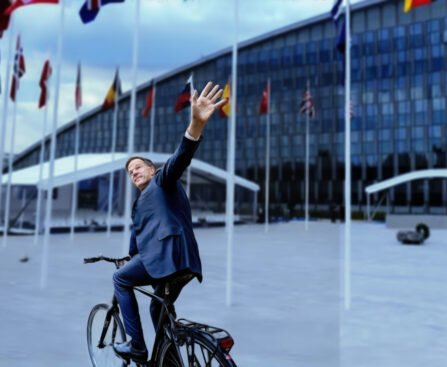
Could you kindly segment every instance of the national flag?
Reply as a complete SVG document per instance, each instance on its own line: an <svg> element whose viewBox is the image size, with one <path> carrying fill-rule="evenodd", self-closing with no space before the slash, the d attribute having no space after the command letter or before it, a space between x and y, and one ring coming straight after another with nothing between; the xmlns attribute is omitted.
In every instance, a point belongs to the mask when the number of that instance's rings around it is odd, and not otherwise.
<svg viewBox="0 0 447 367"><path fill-rule="evenodd" d="M190 106L191 93L192 87L192 74L188 79L186 83L184 88L177 98L175 106L175 112L178 112L187 107Z"/></svg>
<svg viewBox="0 0 447 367"><path fill-rule="evenodd" d="M310 117L314 117L315 113L315 107L314 109L313 99L309 91L307 90L306 90L300 105L300 111L302 114L306 114Z"/></svg>
<svg viewBox="0 0 447 367"><path fill-rule="evenodd" d="M24 75L26 70L25 67L25 60L23 55L23 51L20 40L20 34L17 38L16 47L16 51L14 63L13 73L11 86L10 95L11 100L15 102L16 98L16 93L19 88L19 79Z"/></svg>
<svg viewBox="0 0 447 367"><path fill-rule="evenodd" d="M119 76L119 70L117 69L116 71L114 80L108 91L103 103L102 108L102 110L106 110L113 107L115 104L117 100L118 96L120 96L122 92L121 89L121 84Z"/></svg>
<svg viewBox="0 0 447 367"><path fill-rule="evenodd" d="M269 85L267 84L264 89L262 95L262 96L259 107L259 113L262 114L260 115L269 113L269 107L270 109L269 102Z"/></svg>
<svg viewBox="0 0 447 367"><path fill-rule="evenodd" d="M219 115L222 117L227 117L230 115L231 107L230 103L231 91L230 83L228 81L224 87L221 99L222 100L226 99L228 101L222 105L219 109Z"/></svg>
<svg viewBox="0 0 447 367"><path fill-rule="evenodd" d="M77 72L76 82L75 91L75 106L76 110L80 110L79 109L82 105L82 98L81 79L81 67L80 63L78 63Z"/></svg>
<svg viewBox="0 0 447 367"><path fill-rule="evenodd" d="M414 8L421 6L430 4L434 2L436 0L405 0L404 7L404 11L405 13L409 12Z"/></svg>
<svg viewBox="0 0 447 367"><path fill-rule="evenodd" d="M79 12L80 17L83 23L87 23L91 22L95 19L99 12L101 7L111 3L121 3L125 1L126 0L86 0Z"/></svg>
<svg viewBox="0 0 447 367"><path fill-rule="evenodd" d="M3 32L6 31L9 25L10 16L5 14L6 9L10 6L10 4L9 0L0 0L0 39L3 35Z"/></svg>
<svg viewBox="0 0 447 367"><path fill-rule="evenodd" d="M146 104L142 112L143 119L148 117L150 112L153 105L154 89L153 83L149 88L147 93L146 100Z"/></svg>
<svg viewBox="0 0 447 367"><path fill-rule="evenodd" d="M12 1L11 5L5 10L4 14L9 16L15 10L20 7L28 5L39 4L58 4L60 0L14 0L16 1Z"/></svg>
<svg viewBox="0 0 447 367"><path fill-rule="evenodd" d="M342 17L342 6L343 0L335 0L334 4L331 11L332 18L334 22L337 34L336 48L339 52L344 53L346 48L346 25L344 17ZM343 18L341 22L341 18Z"/></svg>
<svg viewBox="0 0 447 367"><path fill-rule="evenodd" d="M41 108L46 105L46 104L48 97L47 83L52 73L52 69L49 60L46 60L43 67L39 83L41 90L38 107Z"/></svg>

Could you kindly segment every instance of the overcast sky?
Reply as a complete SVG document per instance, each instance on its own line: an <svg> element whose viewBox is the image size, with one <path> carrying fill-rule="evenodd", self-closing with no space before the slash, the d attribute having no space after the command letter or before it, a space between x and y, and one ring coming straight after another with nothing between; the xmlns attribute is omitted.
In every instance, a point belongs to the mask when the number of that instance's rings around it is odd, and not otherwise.
<svg viewBox="0 0 447 367"><path fill-rule="evenodd" d="M135 0L130 0L116 4L110 4L102 8L96 20L86 25L82 24L78 14L83 0L65 0L65 8L59 113L59 127L75 118L74 91L77 62L82 62L83 74L82 86L83 94L82 113L101 104L113 78L115 68L119 65L124 92L131 88L132 40L135 21ZM145 82L151 78L230 46L234 36L234 2L230 0L141 0L138 84ZM21 35L26 64L26 73L21 80L17 100L17 115L15 153L20 152L42 137L43 111L36 108L40 91L38 82L45 59L49 58L54 65L56 61L56 48L59 30L60 7L53 5L31 5L17 9L13 14L13 23L0 41L1 57L0 73L2 84L1 106L3 107L9 35L14 34L14 45L17 32ZM243 41L304 19L330 11L334 0L239 0L239 39ZM52 122L53 100L49 100L48 127ZM10 151L10 128L6 135L6 150ZM13 104L9 103L9 127L12 120ZM50 96L55 97L53 88Z"/></svg>

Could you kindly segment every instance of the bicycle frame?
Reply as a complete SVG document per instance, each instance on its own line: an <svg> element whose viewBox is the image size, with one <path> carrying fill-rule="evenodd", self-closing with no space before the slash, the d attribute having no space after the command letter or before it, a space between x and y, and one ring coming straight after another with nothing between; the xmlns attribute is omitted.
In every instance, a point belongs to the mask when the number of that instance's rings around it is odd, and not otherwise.
<svg viewBox="0 0 447 367"><path fill-rule="evenodd" d="M154 340L151 356L151 360L154 361L158 358L158 350L162 342L165 331L170 334L168 337L175 341L177 336L171 333L176 330L175 317L173 314L176 311L170 310L174 307L168 298L164 299L145 289L141 287L134 287L135 290L157 301L162 305L162 309L160 313ZM174 342L179 359L183 367L185 367L182 360L180 351L177 342ZM169 293L169 282L165 286L165 291L166 297ZM169 321L170 327L167 328L163 326Z"/></svg>
<svg viewBox="0 0 447 367"><path fill-rule="evenodd" d="M113 296L112 303L111 307L107 310L107 312L104 324L98 344L98 348L103 348L107 346L104 344L104 340L111 320L114 313L118 313L119 315L119 308L118 303L115 296ZM116 335L117 330L117 326L115 322L113 325L112 334L112 340L114 340Z"/></svg>

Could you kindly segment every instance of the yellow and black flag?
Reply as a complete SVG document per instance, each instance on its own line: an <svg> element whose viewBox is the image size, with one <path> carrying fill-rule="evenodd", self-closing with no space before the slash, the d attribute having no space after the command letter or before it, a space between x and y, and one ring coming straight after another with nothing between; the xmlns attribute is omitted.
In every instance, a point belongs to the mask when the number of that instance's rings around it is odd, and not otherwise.
<svg viewBox="0 0 447 367"><path fill-rule="evenodd" d="M409 12L413 9L417 7L427 5L432 3L436 0L405 0L404 5L404 11L405 13Z"/></svg>
<svg viewBox="0 0 447 367"><path fill-rule="evenodd" d="M230 116L231 106L230 107L231 89L230 84L228 81L224 87L223 92L221 99L221 100L225 99L228 101L220 107L219 111L219 115L222 117L228 117Z"/></svg>
<svg viewBox="0 0 447 367"><path fill-rule="evenodd" d="M103 103L102 108L102 110L106 110L111 108L114 107L115 103L122 92L121 88L121 84L119 76L119 69L116 70L116 71L114 80L108 91Z"/></svg>

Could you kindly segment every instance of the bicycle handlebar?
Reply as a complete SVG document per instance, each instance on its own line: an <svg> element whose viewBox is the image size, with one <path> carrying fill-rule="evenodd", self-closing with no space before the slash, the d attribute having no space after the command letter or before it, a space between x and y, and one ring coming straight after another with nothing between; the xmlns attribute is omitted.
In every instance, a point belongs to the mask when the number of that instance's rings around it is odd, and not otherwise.
<svg viewBox="0 0 447 367"><path fill-rule="evenodd" d="M84 258L84 264L91 263L93 263L101 261L111 262L116 264L121 262L130 260L130 256L126 256L121 258L112 258L101 255L100 256L88 258Z"/></svg>

